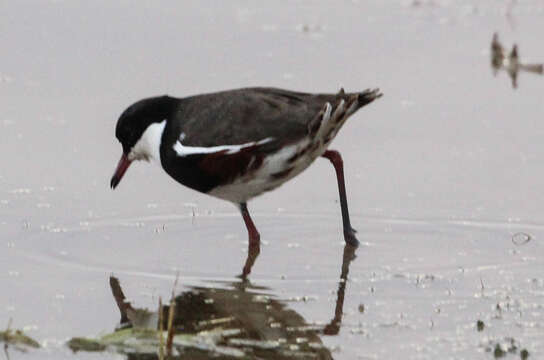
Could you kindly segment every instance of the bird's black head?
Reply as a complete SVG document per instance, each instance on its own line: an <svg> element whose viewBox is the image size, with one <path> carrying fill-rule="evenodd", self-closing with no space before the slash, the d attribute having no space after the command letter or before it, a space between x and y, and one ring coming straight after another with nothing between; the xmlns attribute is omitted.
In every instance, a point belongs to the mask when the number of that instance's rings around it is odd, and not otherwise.
<svg viewBox="0 0 544 360"><path fill-rule="evenodd" d="M115 133L116 137L123 146L123 154L129 155L130 151L142 136L145 131L151 124L160 122L168 118L174 109L175 99L165 95L164 96L149 98L141 100L128 107L121 115L118 120Z"/></svg>
<svg viewBox="0 0 544 360"><path fill-rule="evenodd" d="M122 145L123 153L116 170L111 180L111 187L115 188L133 160L148 159L150 151L157 150L148 148L155 144L149 144L152 139L144 138L155 135L153 131L149 132L148 129L154 129L153 125L162 123L169 118L175 110L178 100L168 96L161 96L141 100L128 107L121 115L118 120L115 133L116 137Z"/></svg>

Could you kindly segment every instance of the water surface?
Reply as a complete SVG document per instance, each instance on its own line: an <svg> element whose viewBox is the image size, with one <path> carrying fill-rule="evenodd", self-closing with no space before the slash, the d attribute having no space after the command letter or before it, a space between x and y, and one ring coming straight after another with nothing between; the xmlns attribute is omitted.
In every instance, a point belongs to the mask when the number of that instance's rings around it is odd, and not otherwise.
<svg viewBox="0 0 544 360"><path fill-rule="evenodd" d="M351 261L347 283L340 281L344 252L335 175L328 161L321 160L281 189L252 201L249 206L265 244L249 279L310 324L323 328L336 319L339 331L318 335L334 359L387 359L402 353L405 359L467 358L486 359L494 356L485 349L512 338L534 358L543 357L543 248L544 221L542 209L544 78L535 74L520 74L516 90L505 72L494 75L490 65L490 42L496 31L507 50L516 42L523 61L544 62L542 42L544 7L539 1L319 1L255 4L246 1L133 3L123 1L73 2L5 2L0 5L3 13L0 70L0 152L0 232L4 247L0 254L0 322L24 329L45 348L22 353L8 349L11 359L112 358L113 354L72 354L64 344L68 338L111 332L120 318L106 281L112 273L118 277L135 305L155 309L160 297L169 298L177 275L179 293L192 287L223 288L217 282L235 283L245 258L247 232L235 207L179 186L156 166L133 165L115 193L107 186L122 148L113 137L116 119L126 106L143 97L166 93L179 96L251 85L267 85L307 91L336 92L342 85L348 92L378 86L386 95L351 118L332 145L343 153L352 220L362 244ZM530 234L531 242L517 246L511 238L518 232ZM339 289L343 288L342 316L338 316ZM483 332L476 329L478 319L486 323Z"/></svg>

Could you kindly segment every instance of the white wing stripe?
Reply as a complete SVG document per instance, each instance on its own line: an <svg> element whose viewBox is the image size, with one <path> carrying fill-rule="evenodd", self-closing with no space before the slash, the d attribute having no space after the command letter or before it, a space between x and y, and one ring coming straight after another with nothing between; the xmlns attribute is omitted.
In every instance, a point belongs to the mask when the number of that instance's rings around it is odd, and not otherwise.
<svg viewBox="0 0 544 360"><path fill-rule="evenodd" d="M226 154L232 154L237 152L244 148L263 144L271 141L275 138L270 137L264 139L257 142L253 142L237 145L226 145L207 147L196 147L183 145L180 140L185 138L185 134L182 133L179 140L176 142L173 148L177 155L181 157L197 154L205 154L218 152L227 150Z"/></svg>

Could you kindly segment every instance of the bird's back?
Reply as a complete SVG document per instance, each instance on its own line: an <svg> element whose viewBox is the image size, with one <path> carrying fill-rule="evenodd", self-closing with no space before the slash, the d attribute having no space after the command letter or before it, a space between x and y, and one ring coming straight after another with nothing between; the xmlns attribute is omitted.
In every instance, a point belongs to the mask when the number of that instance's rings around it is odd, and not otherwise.
<svg viewBox="0 0 544 360"><path fill-rule="evenodd" d="M326 102L335 103L339 98L339 94L311 94L272 88L244 88L214 93L194 96L182 99L180 107L176 114L178 133L184 133L183 145L208 147L229 144L242 144L260 141L267 138L273 138L282 143L292 142L307 135L310 122L323 107Z"/></svg>

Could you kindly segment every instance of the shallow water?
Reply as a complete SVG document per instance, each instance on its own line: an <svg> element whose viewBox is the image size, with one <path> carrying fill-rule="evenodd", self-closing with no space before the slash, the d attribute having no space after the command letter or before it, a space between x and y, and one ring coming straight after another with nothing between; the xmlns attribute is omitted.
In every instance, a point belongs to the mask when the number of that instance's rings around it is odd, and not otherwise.
<svg viewBox="0 0 544 360"><path fill-rule="evenodd" d="M120 318L106 281L112 272L119 278L135 306L156 308L159 296L168 299L177 275L179 292L192 286L222 287L221 283L236 281L246 256L246 231L235 207L178 186L157 167L141 164L131 167L115 193L107 186L121 151L113 134L117 116L128 104L143 97L164 93L180 96L241 86L268 85L300 90L336 92L341 86L350 91L379 86L386 95L351 118L332 145L343 153L352 221L362 243L352 261L343 293L342 319L338 334L319 336L335 359L396 359L401 351L405 359L494 358L485 347L512 337L536 359L544 356L543 197L541 188L544 127L542 123L544 77L534 74L520 74L516 91L504 71L494 76L490 66L490 41L495 31L507 49L516 41L522 61L544 62L542 42L544 7L539 1L329 1L258 4L241 1L219 3L190 1L155 4L116 2L3 2L0 7L3 11L0 70L0 152L0 232L5 250L0 251L0 322L23 328L46 348L22 353L8 350L11 358L113 358L113 354L72 354L63 344L68 338L112 331ZM323 327L336 317L343 255L341 221L334 171L327 161L318 160L311 168L275 192L260 197L248 205L265 243L249 278L311 324ZM517 246L511 238L519 232L530 234L530 242ZM476 331L477 319L485 322L484 331Z"/></svg>

